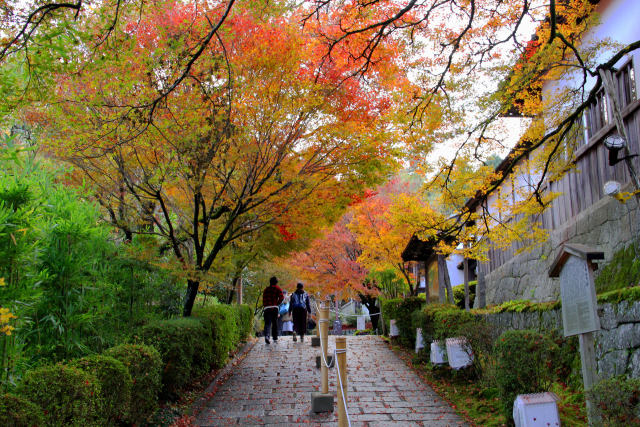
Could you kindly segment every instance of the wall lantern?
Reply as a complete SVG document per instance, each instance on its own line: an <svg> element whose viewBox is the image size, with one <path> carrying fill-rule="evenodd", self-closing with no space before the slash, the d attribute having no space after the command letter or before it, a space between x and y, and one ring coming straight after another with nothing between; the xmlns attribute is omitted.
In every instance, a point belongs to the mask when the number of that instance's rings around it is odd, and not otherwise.
<svg viewBox="0 0 640 427"><path fill-rule="evenodd" d="M623 158L618 159L618 152L623 149L626 145L626 141L623 137L618 134L613 134L606 137L603 142L605 146L609 152L609 165L612 166L618 163L620 161L625 159Z"/></svg>
<svg viewBox="0 0 640 427"><path fill-rule="evenodd" d="M615 181L607 181L604 185L604 191L605 195L612 197L613 197L620 193L621 189L621 185L619 182Z"/></svg>

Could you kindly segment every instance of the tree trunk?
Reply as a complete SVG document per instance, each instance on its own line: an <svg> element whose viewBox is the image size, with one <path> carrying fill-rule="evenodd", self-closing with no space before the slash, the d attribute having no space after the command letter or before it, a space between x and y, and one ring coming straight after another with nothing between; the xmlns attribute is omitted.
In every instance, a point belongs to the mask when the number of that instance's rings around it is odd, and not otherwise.
<svg viewBox="0 0 640 427"><path fill-rule="evenodd" d="M445 256L443 255L438 255L438 267L443 273L443 281L446 289L448 302L451 304L454 304L453 292L452 289Z"/></svg>
<svg viewBox="0 0 640 427"><path fill-rule="evenodd" d="M477 303L475 304L476 308L486 308L486 286L485 275L483 271L479 268L477 281L476 292L476 299Z"/></svg>
<svg viewBox="0 0 640 427"><path fill-rule="evenodd" d="M428 264L426 260L424 262L425 288L425 296L427 305L430 301L430 292L428 278ZM420 266L418 262L418 267L417 282L416 289L419 289L420 283Z"/></svg>
<svg viewBox="0 0 640 427"><path fill-rule="evenodd" d="M469 297L469 279L470 275L469 268L469 262L468 258L464 258L463 264L464 266L464 293L465 291L464 300L465 310L468 311L470 310Z"/></svg>
<svg viewBox="0 0 640 427"><path fill-rule="evenodd" d="M199 281L196 281L188 279L188 284L183 311L183 317L190 317L195 300L198 292L199 286Z"/></svg>
<svg viewBox="0 0 640 427"><path fill-rule="evenodd" d="M410 291L410 296L414 296L414 289L411 280L410 276L407 271L404 267L404 265L400 265L400 270L404 277L409 287Z"/></svg>
<svg viewBox="0 0 640 427"><path fill-rule="evenodd" d="M237 289L237 300L236 298L238 305L243 304L243 287L242 276L239 276L238 278Z"/></svg>
<svg viewBox="0 0 640 427"><path fill-rule="evenodd" d="M442 266L441 258L443 258L442 254L437 256L438 274L438 289L439 303L444 304L446 300L446 287L444 278L444 274L446 269L446 262L444 262L444 269Z"/></svg>

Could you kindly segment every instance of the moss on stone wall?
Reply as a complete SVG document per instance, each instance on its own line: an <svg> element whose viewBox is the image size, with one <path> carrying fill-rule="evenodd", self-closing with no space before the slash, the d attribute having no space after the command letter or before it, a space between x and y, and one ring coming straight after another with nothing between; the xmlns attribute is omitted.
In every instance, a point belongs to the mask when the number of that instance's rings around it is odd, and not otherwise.
<svg viewBox="0 0 640 427"><path fill-rule="evenodd" d="M640 258L636 258L636 244L633 244L616 252L610 262L604 266L597 275L595 279L596 292L599 294L631 287L638 285L640 282Z"/></svg>

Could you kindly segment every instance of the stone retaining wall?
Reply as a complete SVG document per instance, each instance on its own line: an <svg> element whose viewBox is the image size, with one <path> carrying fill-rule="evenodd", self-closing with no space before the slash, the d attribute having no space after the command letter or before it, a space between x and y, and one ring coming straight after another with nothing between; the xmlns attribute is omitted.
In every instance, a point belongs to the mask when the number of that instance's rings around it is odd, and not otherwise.
<svg viewBox="0 0 640 427"><path fill-rule="evenodd" d="M559 281L548 277L548 271L560 248L563 243L581 243L603 251L605 255L605 262L609 261L615 252L629 244L640 226L637 215L637 203L634 197L624 204L611 197L605 197L555 230L551 231L547 242L531 251L517 255L507 262L486 275L486 304L499 304L505 301L517 299L526 299L541 302L559 299Z"/></svg>
<svg viewBox="0 0 640 427"><path fill-rule="evenodd" d="M640 378L640 301L636 302L623 302L619 304L600 304L598 310L601 326L601 330L595 333L597 367L602 378L623 374L636 378ZM497 328L500 333L510 329L533 329L544 331L556 329L562 333L562 325L561 310L549 310L551 311L524 313L514 313L510 312L486 315L487 321Z"/></svg>

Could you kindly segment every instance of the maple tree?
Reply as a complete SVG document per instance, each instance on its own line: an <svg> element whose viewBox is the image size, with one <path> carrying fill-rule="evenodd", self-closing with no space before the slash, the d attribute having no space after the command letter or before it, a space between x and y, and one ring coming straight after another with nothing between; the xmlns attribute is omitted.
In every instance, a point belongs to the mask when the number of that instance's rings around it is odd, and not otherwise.
<svg viewBox="0 0 640 427"><path fill-rule="evenodd" d="M415 169L438 173L426 191L441 195L428 218L420 221L421 237L438 236L454 237L455 245L441 243L441 252L457 251L461 242L464 254L482 259L490 233L492 244L505 248L514 239L544 240L544 233L531 219L549 204L555 195L542 191L545 180L557 178L567 171L582 115L602 85L599 70L612 70L619 59L640 47L640 41L621 46L598 41L583 43L582 38L597 20L593 0L514 1L490 0L429 0L354 2L339 0L318 0L290 10L279 4L271 4L272 17L287 15L288 25L301 21L312 45L303 54L314 64L304 69L316 77L315 83L333 85L348 93L353 85L375 89L394 85L393 95L405 97L406 109L396 117L397 124L385 127L388 137L411 142L411 149L404 152ZM197 9L198 19L174 18L181 30L161 34L186 43L186 50L172 46L172 55L163 56L159 33L136 48L137 54L150 61L164 60L149 77L150 64L143 64L119 90L120 96L110 104L113 111L102 122L103 134L118 132L120 140L136 139L141 133L160 133L172 101L185 100L189 85L211 84L206 79L193 83L207 66L221 72L236 67L234 51L225 56L219 42L235 31L233 18L240 9L234 2L213 2ZM18 68L19 61L29 64L29 73L40 72L41 78L27 81L53 83L51 75L72 74L100 60L99 52L109 58L119 55L105 48L129 46L131 39L122 40L123 28L132 24L134 16L163 15L157 12L167 3L144 3L101 2L90 9L81 3L45 3L5 6L2 17L8 30L0 43L0 63ZM515 108L519 113L535 118L505 167L498 173L486 165L488 157L508 142L500 138L500 116ZM140 201L125 203L126 185L121 184L120 198L110 213L113 221L131 234L128 218L143 210L147 227L152 229L154 203L142 208ZM534 176L537 181L523 191L517 203L508 202L499 189L512 176L522 172ZM425 164L423 153L446 140L458 143L451 160L433 167ZM394 73L379 73L390 55L411 70L413 83L392 77ZM560 79L573 83L552 96L540 96L545 83ZM501 214L485 209L478 214L465 205L470 196L476 198L483 207L490 200ZM90 99L85 92L68 93L68 99ZM385 108L383 100L370 93L369 100L380 101L370 109ZM213 120L219 124L225 120L222 106ZM393 147L379 140L383 156ZM217 66L211 67L211 51L218 52ZM283 237L296 235L283 223ZM526 171L520 161L530 156ZM116 67L110 75L125 75ZM183 37L191 29L197 37ZM503 218L518 218L507 225ZM97 112L105 105L91 105ZM529 39L534 27L538 28L533 39ZM138 205L129 212L126 205ZM38 45L38 55L31 47Z"/></svg>
<svg viewBox="0 0 640 427"><path fill-rule="evenodd" d="M359 293L368 294L378 294L377 290L365 284L368 271L358 260L362 253L362 248L348 226L352 218L352 213L348 212L331 227L326 229L322 235L313 241L307 249L296 253L287 258L287 263L307 284L306 286L310 292L323 297L334 295L337 300L355 296Z"/></svg>
<svg viewBox="0 0 640 427"><path fill-rule="evenodd" d="M408 181L394 178L378 188L376 192L370 194L359 203L352 206L353 218L349 225L349 230L354 233L362 251L358 260L370 270L381 271L391 269L404 279L412 296L418 290L414 284L415 278L408 266L401 258L401 254L415 230L415 224L402 220L400 211L393 208L397 198L401 195L408 197L418 197Z"/></svg>
<svg viewBox="0 0 640 427"><path fill-rule="evenodd" d="M277 227L283 240L293 240L321 224L329 224L362 188L381 179L385 170L394 165L389 129L393 127L395 94L387 89L393 75L402 80L402 71L387 54L379 60L379 78L365 81L346 76L341 61L329 62L321 58L322 46L309 34L298 31L295 14L285 18L267 9L234 11L215 46L210 46L188 73L188 84L178 85L155 106L152 122L136 105L152 102L173 80L170 64L176 63L208 33L212 14L220 13L201 4L168 2L140 17L132 15L111 31L110 44L103 44L90 62L82 61L77 73L57 75L55 99L27 111L24 116L41 127L49 152L77 166L71 181L85 181L97 188L96 196L113 223L129 234L145 234L157 237L165 250L171 250L180 264L189 285L183 315L189 315L201 281L205 279L221 251L233 241L258 233L266 227Z"/></svg>
<svg viewBox="0 0 640 427"><path fill-rule="evenodd" d="M536 222L536 215L549 206L557 195L544 190L546 181L558 179L571 168L572 158L580 139L582 115L593 102L602 86L601 70L615 71L616 64L626 55L640 48L640 40L622 45L585 37L598 20L597 1L584 0L516 1L471 0L459 2L441 1L376 2L320 1L314 2L307 15L308 21L325 19L334 25L320 27L329 47L328 57L356 36L361 42L353 72L367 74L371 55L380 41L389 38L405 39L415 53L413 64L420 88L409 107L413 113L411 125L422 130L421 143L433 148L445 139L452 146L447 160L437 165L427 165L417 156L412 159L414 168L437 173L425 191L440 194L432 213L418 222L421 237L440 239L439 250L444 253L455 251L482 260L489 245L505 248L517 239L537 244L546 239L546 233ZM514 112L531 118L532 122L498 173L487 164L488 157L509 144L501 117ZM514 177L530 176L528 185L516 188ZM548 90L558 80L563 84ZM476 203L466 204L472 198Z"/></svg>

